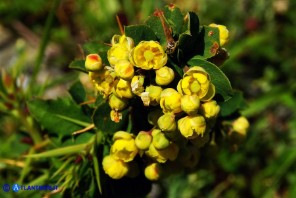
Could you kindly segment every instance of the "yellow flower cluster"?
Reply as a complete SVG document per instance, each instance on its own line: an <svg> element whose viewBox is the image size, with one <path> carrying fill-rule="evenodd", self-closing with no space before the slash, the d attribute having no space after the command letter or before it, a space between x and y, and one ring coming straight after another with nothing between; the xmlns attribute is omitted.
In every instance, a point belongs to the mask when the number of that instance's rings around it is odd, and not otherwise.
<svg viewBox="0 0 296 198"><path fill-rule="evenodd" d="M106 99L107 99L113 112L110 114L112 120L119 121L120 113L117 112L124 109L128 105L128 100L136 96L141 97L145 105L158 105L162 88L158 86L148 86L144 88L145 75L135 75L136 69L141 70L154 70L156 84L161 85L168 85L174 78L174 70L164 65L167 63L168 57L160 44L156 41L142 41L135 46L133 39L124 35L113 35L111 42L111 47L107 53L107 58L110 65L103 65L101 57L97 54L88 54L85 61L85 68L88 70L90 78L97 90ZM119 115L119 117L114 117L115 115Z"/></svg>
<svg viewBox="0 0 296 198"><path fill-rule="evenodd" d="M114 35L111 41L111 46L107 53L108 65L103 65L101 57L97 54L91 54L86 57L85 66L89 73L90 78L98 91L108 102L112 110L110 114L112 120L118 122L121 118L120 112L128 107L130 99L138 97L149 112L148 121L153 127L148 131L139 131L134 134L124 131L118 131L114 133L109 155L105 156L102 163L105 173L114 179L119 179L125 176L135 177L142 170L147 179L154 181L177 170L192 169L197 166L200 156L200 148L205 146L209 141L221 108L214 99L216 91L210 76L202 65L191 66L183 75L176 78L174 69L167 62L169 57L158 41L142 41L135 45L133 39L124 35ZM249 124L242 118L233 122L233 130L244 135ZM222 47L228 40L228 30L223 26L214 25L210 26L219 28L220 43ZM143 163L136 162L143 157Z"/></svg>

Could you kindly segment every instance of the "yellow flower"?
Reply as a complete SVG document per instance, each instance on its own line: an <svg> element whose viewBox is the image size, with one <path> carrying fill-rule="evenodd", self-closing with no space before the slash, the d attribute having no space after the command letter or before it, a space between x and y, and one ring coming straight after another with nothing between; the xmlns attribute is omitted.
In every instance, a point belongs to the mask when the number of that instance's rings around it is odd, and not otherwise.
<svg viewBox="0 0 296 198"><path fill-rule="evenodd" d="M129 169L128 164L123 162L123 161L115 159L112 155L108 155L104 157L102 162L103 168L106 174L108 175L113 179L120 179L125 176L128 172Z"/></svg>
<svg viewBox="0 0 296 198"><path fill-rule="evenodd" d="M103 67L102 61L101 57L97 54L90 54L88 55L87 55L85 63L85 68L89 71L98 71L102 69Z"/></svg>
<svg viewBox="0 0 296 198"><path fill-rule="evenodd" d="M108 60L111 66L113 66L120 60L128 60L130 52L134 45L133 41L130 37L126 37L125 35L120 36L118 35L114 35L111 42L112 43L112 47L108 50L107 55Z"/></svg>
<svg viewBox="0 0 296 198"><path fill-rule="evenodd" d="M152 181L155 181L159 179L160 177L161 169L160 164L156 163L152 163L150 164L145 168L144 173L146 178Z"/></svg>
<svg viewBox="0 0 296 198"><path fill-rule="evenodd" d="M179 152L179 148L178 145L172 142L171 142L169 146L167 148L159 150L155 148L156 147L152 144L150 144L149 148L145 153L146 155L160 163L164 163L168 160L173 161L177 158Z"/></svg>
<svg viewBox="0 0 296 198"><path fill-rule="evenodd" d="M166 66L163 67L155 71L156 72L156 76L155 81L158 85L163 85L161 86L167 85L173 81L174 77L174 71L170 68Z"/></svg>
<svg viewBox="0 0 296 198"><path fill-rule="evenodd" d="M131 80L134 75L134 68L132 64L127 60L120 60L118 61L117 61L114 67L114 69L116 76L125 80Z"/></svg>
<svg viewBox="0 0 296 198"><path fill-rule="evenodd" d="M167 88L163 90L160 97L160 105L164 113L168 113L170 112L174 113L178 113L182 111L181 106L181 94L176 91L175 89L171 88Z"/></svg>
<svg viewBox="0 0 296 198"><path fill-rule="evenodd" d="M141 95L141 98L145 106L153 105L154 106L158 105L160 100L160 96L162 92L162 88L159 86L158 86L151 85L146 87L145 92L144 91Z"/></svg>
<svg viewBox="0 0 296 198"><path fill-rule="evenodd" d="M175 119L175 115L171 113L165 113L164 115L160 116L157 123L159 128L163 131L166 132L172 132L176 130L177 129L177 125Z"/></svg>
<svg viewBox="0 0 296 198"><path fill-rule="evenodd" d="M181 99L181 108L183 111L189 115L193 115L197 113L200 105L200 101L198 96L196 95L183 95Z"/></svg>
<svg viewBox="0 0 296 198"><path fill-rule="evenodd" d="M137 67L141 68L145 70L155 69L159 69L164 66L167 62L168 57L167 56L167 55L159 43L155 41L141 41L131 52L130 59L131 63Z"/></svg>
<svg viewBox="0 0 296 198"><path fill-rule="evenodd" d="M220 107L215 100L212 100L201 104L200 109L200 113L207 119L209 119L217 117L217 116L220 111Z"/></svg>
<svg viewBox="0 0 296 198"><path fill-rule="evenodd" d="M161 150L166 148L170 145L170 141L167 138L164 133L160 132L162 133L158 133L155 135L153 137L152 143L156 149Z"/></svg>
<svg viewBox="0 0 296 198"><path fill-rule="evenodd" d="M108 100L110 108L114 110L119 111L123 110L127 105L128 103L127 99L123 98L120 98L113 94L111 96L110 94L109 101Z"/></svg>
<svg viewBox="0 0 296 198"><path fill-rule="evenodd" d="M149 147L152 141L152 137L149 133L144 131L140 131L137 135L135 139L135 143L138 148L142 150L147 150Z"/></svg>
<svg viewBox="0 0 296 198"><path fill-rule="evenodd" d="M208 73L201 67L197 66L193 66L185 73L183 79L180 80L177 86L177 91L183 95L197 95L201 101L209 100L209 99L213 97L215 93L213 89L214 89L214 87L211 82ZM209 90L211 90L211 94L207 95Z"/></svg>
<svg viewBox="0 0 296 198"><path fill-rule="evenodd" d="M116 159L126 162L132 161L137 154L138 152L133 135L129 133L122 131L120 131L115 133L113 139L114 139L114 143L112 145L110 150L110 154Z"/></svg>
<svg viewBox="0 0 296 198"><path fill-rule="evenodd" d="M188 116L184 117L179 120L178 121L178 128L183 136L187 138L188 139L193 139L199 136L200 134L202 137L206 130L206 123L204 117L200 115L195 115L193 116Z"/></svg>
<svg viewBox="0 0 296 198"><path fill-rule="evenodd" d="M217 27L219 30L219 34L220 46L223 46L228 42L229 38L229 32L227 28L225 27L227 26L221 25L220 25L212 23L213 24L208 25L211 27Z"/></svg>
<svg viewBox="0 0 296 198"><path fill-rule="evenodd" d="M245 118L247 117L241 116L240 117L233 121L232 126L233 126L233 130L244 136L245 136L249 127L249 123L247 119Z"/></svg>
<svg viewBox="0 0 296 198"><path fill-rule="evenodd" d="M115 84L113 92L114 93L119 97L122 98L131 98L133 97L132 88L131 90L131 85L130 81L127 81L123 79L119 79L119 81Z"/></svg>

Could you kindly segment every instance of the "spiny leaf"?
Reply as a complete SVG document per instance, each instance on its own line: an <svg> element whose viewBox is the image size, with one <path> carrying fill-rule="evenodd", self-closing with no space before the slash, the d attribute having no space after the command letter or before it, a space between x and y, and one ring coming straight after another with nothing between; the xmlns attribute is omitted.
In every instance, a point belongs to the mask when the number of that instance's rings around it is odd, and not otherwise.
<svg viewBox="0 0 296 198"><path fill-rule="evenodd" d="M43 127L47 129L50 134L54 134L60 137L66 135L70 136L72 132L84 128L80 126L80 124L87 125L91 124L91 119L86 115L83 112L80 106L78 105L72 100L68 98L63 98L65 99L49 100L44 101L40 99L33 100L28 102L28 106L30 111L33 116ZM79 124L75 123L75 120L80 122Z"/></svg>

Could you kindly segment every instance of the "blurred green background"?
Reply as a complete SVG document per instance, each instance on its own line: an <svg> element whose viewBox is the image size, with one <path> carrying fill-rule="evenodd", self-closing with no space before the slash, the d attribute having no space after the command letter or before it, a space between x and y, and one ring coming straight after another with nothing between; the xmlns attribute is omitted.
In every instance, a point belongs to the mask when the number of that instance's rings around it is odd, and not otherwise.
<svg viewBox="0 0 296 198"><path fill-rule="evenodd" d="M195 11L200 18L200 22L205 25L215 23L226 25L230 32L230 41L226 48L231 56L222 67L232 83L233 88L242 90L249 105L247 109L242 112L249 120L251 124L247 139L233 151L226 148L215 148L217 152L209 152L208 155L215 155L209 171L203 167L195 173L177 175L157 185L157 190L150 197L247 197L296 197L296 92L296 1L290 0L230 0L226 1L204 0L178 0L172 1L142 0L55 0L51 1L39 0L24 1L20 0L0 0L0 67L10 69L14 67L22 68L20 73L25 76L35 76L40 84L46 83L45 91L41 93L44 98L53 98L66 94L66 90L77 77L76 73L68 69L69 63L75 59L83 58L82 45L87 42L109 43L112 35L120 33L115 16L118 15L124 25L140 23L157 8L169 3L174 3L185 11ZM6 141L19 128L18 124L7 115L0 113L0 158L17 155L12 153L11 146L16 140ZM25 145L19 144L19 150L24 150Z"/></svg>

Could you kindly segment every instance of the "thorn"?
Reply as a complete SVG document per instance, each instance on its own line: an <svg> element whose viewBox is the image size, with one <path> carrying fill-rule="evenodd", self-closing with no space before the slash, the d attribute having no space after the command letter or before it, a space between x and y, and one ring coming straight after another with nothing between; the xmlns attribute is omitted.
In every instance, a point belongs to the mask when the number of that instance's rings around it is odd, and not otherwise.
<svg viewBox="0 0 296 198"><path fill-rule="evenodd" d="M95 103L96 100L95 99L91 99L91 100L86 101L79 104L81 107L83 105Z"/></svg>
<svg viewBox="0 0 296 198"><path fill-rule="evenodd" d="M89 130L93 129L94 127L95 129L95 125L93 124L90 125L83 129L73 132L72 135L75 135L83 133L88 131Z"/></svg>
<svg viewBox="0 0 296 198"><path fill-rule="evenodd" d="M124 35L124 32L122 24L119 17L117 16L119 15L116 15L116 19L120 30L121 34Z"/></svg>

